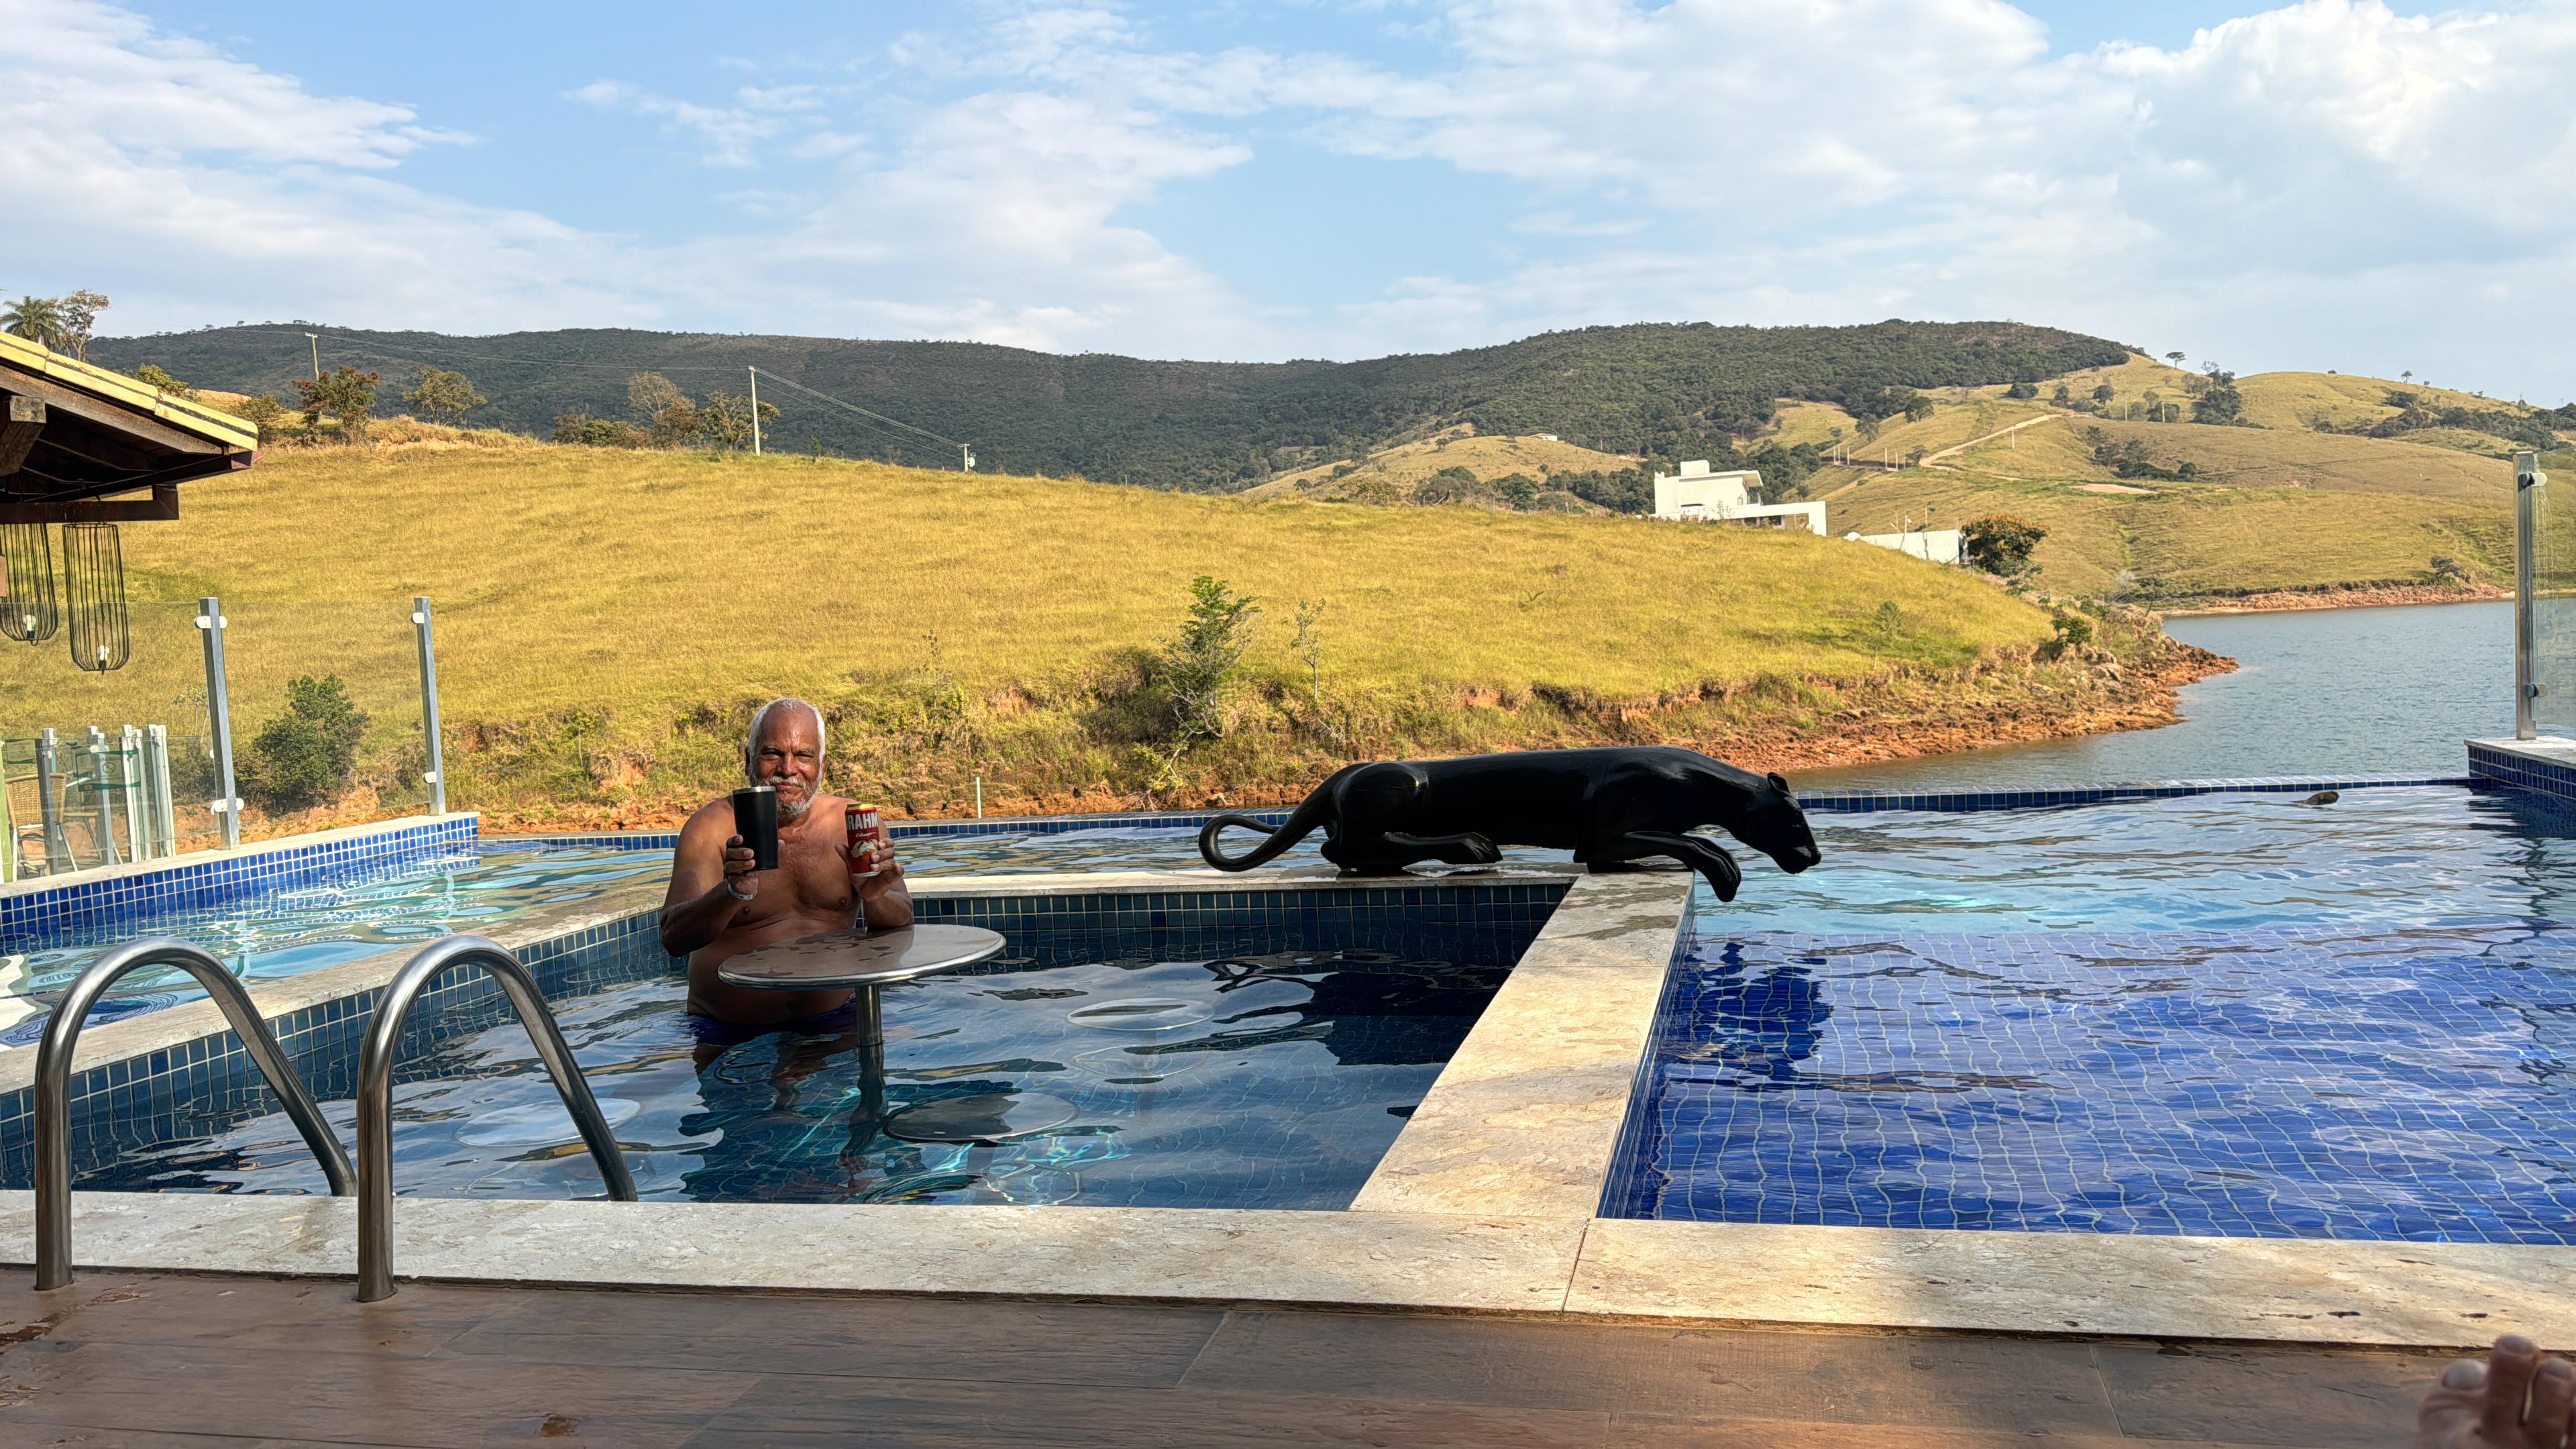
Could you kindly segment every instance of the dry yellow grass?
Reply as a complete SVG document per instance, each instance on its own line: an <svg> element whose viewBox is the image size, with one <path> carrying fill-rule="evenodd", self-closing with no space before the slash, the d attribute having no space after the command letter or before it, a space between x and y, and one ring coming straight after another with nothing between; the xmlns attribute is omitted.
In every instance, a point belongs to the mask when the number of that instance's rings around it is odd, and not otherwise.
<svg viewBox="0 0 2576 1449"><path fill-rule="evenodd" d="M2522 404L2406 381L2329 373L2277 372L2244 377L2238 381L2246 420L2264 427L2285 430L2312 430L2320 420L2337 429L2368 427L2402 411L2384 400L2391 390L2416 393L2429 408L2460 407L2483 411L2528 412Z"/></svg>
<svg viewBox="0 0 2576 1449"><path fill-rule="evenodd" d="M2181 596L2423 580L2435 555L2456 558L2484 581L2510 576L2510 467L2465 452L2404 442L2185 424L2096 423L2077 418L2023 430L2013 442L1981 445L1953 458L1958 470L1926 469L1891 475L1843 471L1826 481L1830 527L1836 532L1889 530L1910 516L1918 526L1948 527L1991 512L2022 516L2051 530L2037 555L2053 587L2080 593L2119 593L2135 587ZM2141 493L2086 492L2118 480L2115 471L2094 461L2088 427L2115 444L2139 440L2159 466L2193 461L2201 476L2193 481L2129 480Z"/></svg>
<svg viewBox="0 0 2576 1449"><path fill-rule="evenodd" d="M1848 439L1856 436L1857 420L1838 406L1828 403L1782 400L1778 405L1772 428L1760 440L1776 442L1787 448L1808 442L1822 446L1838 437Z"/></svg>
<svg viewBox="0 0 2576 1449"><path fill-rule="evenodd" d="M950 675L980 697L1030 691L1169 636L1193 574L1214 574L1263 599L1270 616L1254 660L1261 672L1293 678L1286 619L1297 599L1329 599L1327 669L1354 688L1465 684L1516 692L1547 684L1619 699L1772 676L1860 679L1881 665L1867 625L1883 600L1899 603L1922 658L1950 662L2047 636L2042 613L1973 578L1876 550L1798 534L1657 524L1643 520L1217 499L1066 481L916 471L869 465L556 447L281 451L241 477L188 485L182 521L125 530L139 634L134 664L108 677L74 673L57 646L0 649L0 734L117 720L186 722L200 673L192 600L220 592L227 608L236 718L244 733L276 709L292 674L338 672L381 723L399 731L417 708L408 609L415 593L436 599L446 710L458 725L583 716L603 739L651 736L694 708L911 672Z"/></svg>
<svg viewBox="0 0 2576 1449"><path fill-rule="evenodd" d="M1484 482L1519 473L1541 481L1555 472L1615 472L1635 467L1637 459L1530 436L1479 436L1463 426L1433 437L1370 454L1355 470L1336 478L1336 465L1327 465L1277 477L1241 495L1258 501L1305 496L1340 496L1371 482L1387 484L1401 497L1425 480L1451 467L1465 467Z"/></svg>

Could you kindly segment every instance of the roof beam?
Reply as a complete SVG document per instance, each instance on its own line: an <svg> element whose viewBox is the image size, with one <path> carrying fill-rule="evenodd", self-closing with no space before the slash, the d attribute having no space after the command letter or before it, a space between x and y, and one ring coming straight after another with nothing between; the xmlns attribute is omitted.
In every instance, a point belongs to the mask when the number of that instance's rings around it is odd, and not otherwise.
<svg viewBox="0 0 2576 1449"><path fill-rule="evenodd" d="M0 502L0 524L120 523L125 522L172 521L179 517L178 489L172 482L153 485L149 499L97 499L68 502Z"/></svg>
<svg viewBox="0 0 2576 1449"><path fill-rule="evenodd" d="M40 398L52 409L89 423L139 439L170 452L192 455L210 455L223 453L222 445L175 428L161 420L90 397L86 394L0 363L0 392Z"/></svg>
<svg viewBox="0 0 2576 1449"><path fill-rule="evenodd" d="M46 404L41 398L13 395L8 398L6 422L0 424L0 476L14 474L19 470L47 420Z"/></svg>

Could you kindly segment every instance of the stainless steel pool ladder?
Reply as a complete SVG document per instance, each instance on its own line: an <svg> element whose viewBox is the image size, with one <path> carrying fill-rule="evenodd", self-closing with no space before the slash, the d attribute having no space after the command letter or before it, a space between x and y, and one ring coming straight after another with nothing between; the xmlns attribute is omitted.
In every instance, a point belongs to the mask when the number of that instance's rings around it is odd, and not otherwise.
<svg viewBox="0 0 2576 1449"><path fill-rule="evenodd" d="M357 1103L359 1252L357 1301L374 1302L393 1296L392 1073L404 1024L418 996L447 971L463 966L479 966L497 982L521 1019L615 1201L637 1200L631 1173L597 1103L532 975L509 951L482 937L450 936L417 952L386 986L375 1011L361 1054Z"/></svg>
<svg viewBox="0 0 2576 1449"><path fill-rule="evenodd" d="M77 1043L87 1016L101 995L121 977L147 966L176 966L188 971L222 1010L248 1054L317 1158L334 1197L350 1195L352 1172L348 1155L322 1118L315 1101L253 1003L246 987L214 956L181 940L155 937L117 948L84 971L55 1009L38 1047L35 1090L36 1289L50 1291L72 1282L70 1235L71 1207L69 1088Z"/></svg>

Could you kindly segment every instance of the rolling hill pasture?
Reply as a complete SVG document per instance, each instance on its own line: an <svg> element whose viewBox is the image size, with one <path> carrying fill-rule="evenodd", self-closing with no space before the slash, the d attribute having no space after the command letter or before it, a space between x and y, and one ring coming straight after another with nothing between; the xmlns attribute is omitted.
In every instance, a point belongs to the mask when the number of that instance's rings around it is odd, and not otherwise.
<svg viewBox="0 0 2576 1449"><path fill-rule="evenodd" d="M2168 707L2134 663L2161 648L2151 630L2103 628L2100 648L2056 649L2051 612L1972 574L1813 535L1590 516L1220 499L1072 481L911 470L872 464L553 446L413 425L386 425L377 448L280 448L243 476L189 487L183 526L127 529L139 638L134 663L113 676L74 674L52 651L0 650L1 731L166 719L187 734L201 675L192 601L210 592L225 600L237 734L248 739L297 675L339 673L369 714L368 777L391 795L414 789L420 747L408 601L429 594L438 612L449 775L460 803L526 822L628 818L686 804L723 785L750 708L781 692L814 697L831 715L846 779L909 814L961 812L979 775L995 809L1286 798L1343 759L1618 739L1683 739L1760 764L1917 752L1947 742L2102 728ZM1156 666L1202 574L1258 599L1261 614L1221 738L1174 744Z"/></svg>

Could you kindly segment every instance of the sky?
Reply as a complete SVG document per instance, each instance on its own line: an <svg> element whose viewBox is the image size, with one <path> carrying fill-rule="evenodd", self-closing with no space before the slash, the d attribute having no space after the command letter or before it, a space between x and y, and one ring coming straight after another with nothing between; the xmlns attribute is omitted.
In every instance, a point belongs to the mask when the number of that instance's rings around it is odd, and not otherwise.
<svg viewBox="0 0 2576 1449"><path fill-rule="evenodd" d="M1657 320L1769 325L1998 318L2066 327L2247 372L2299 367L2417 378L2554 405L2576 393L2566 340L2576 329L2576 0L2502 0L2446 11L2365 0L2263 6L2214 0L1177 0L1173 3L450 4L317 10L281 0L0 0L0 292L104 291L109 335L269 320L472 333L578 326L980 340L1059 351L1242 360L1444 351L1575 326Z"/></svg>

